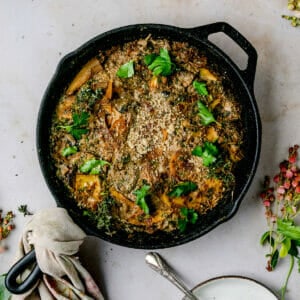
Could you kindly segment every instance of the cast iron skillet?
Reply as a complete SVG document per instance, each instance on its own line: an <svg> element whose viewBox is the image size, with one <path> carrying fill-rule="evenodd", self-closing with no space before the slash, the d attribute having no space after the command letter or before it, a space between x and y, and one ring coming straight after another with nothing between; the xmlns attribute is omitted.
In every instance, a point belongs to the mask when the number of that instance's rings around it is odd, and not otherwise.
<svg viewBox="0 0 300 300"><path fill-rule="evenodd" d="M115 29L104 33L97 36L63 58L59 64L55 73L49 84L42 100L38 117L37 130L37 148L40 165L45 179L56 201L58 206L66 208L73 219L86 233L120 245L135 248L153 249L171 247L191 241L205 234L218 225L232 217L236 212L253 178L259 159L261 139L261 123L254 95L253 88L257 59L256 49L236 30L228 24L221 22L188 29L158 24L144 24L132 25ZM159 232L153 234L141 233L130 234L120 231L112 236L106 235L103 231L99 230L85 219L66 189L56 176L56 172L50 156L49 141L52 114L58 101L64 90L75 75L88 60L97 55L98 51L108 49L113 46L148 36L151 32L153 38L164 38L186 42L196 47L208 57L208 65L220 74L225 74L228 79L225 83L234 93L237 100L242 104L242 121L245 131L244 158L239 162L235 171L236 181L236 187L232 194L228 195L212 210L198 220L197 224L188 228L184 233L175 232L171 233ZM226 54L208 40L209 34L222 32L226 34L244 50L248 56L248 63L245 70L240 70Z"/></svg>

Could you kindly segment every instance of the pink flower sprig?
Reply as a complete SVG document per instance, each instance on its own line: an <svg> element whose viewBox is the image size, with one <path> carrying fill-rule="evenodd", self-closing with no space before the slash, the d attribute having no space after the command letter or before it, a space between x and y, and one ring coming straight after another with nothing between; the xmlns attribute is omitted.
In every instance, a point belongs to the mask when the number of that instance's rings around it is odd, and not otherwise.
<svg viewBox="0 0 300 300"><path fill-rule="evenodd" d="M262 191L260 197L265 208L265 215L269 229L262 236L260 240L261 244L269 243L269 253L265 256L268 258L266 270L270 271L274 270L279 260L287 256L290 256L290 267L284 284L281 290L281 299L284 300L288 281L294 266L294 260L297 259L300 269L300 258L298 254L298 246L300 246L300 227L295 225L295 218L300 212L300 170L297 163L299 145L295 145L289 148L287 160L282 161L279 165L279 172L271 180L269 176L265 177Z"/></svg>

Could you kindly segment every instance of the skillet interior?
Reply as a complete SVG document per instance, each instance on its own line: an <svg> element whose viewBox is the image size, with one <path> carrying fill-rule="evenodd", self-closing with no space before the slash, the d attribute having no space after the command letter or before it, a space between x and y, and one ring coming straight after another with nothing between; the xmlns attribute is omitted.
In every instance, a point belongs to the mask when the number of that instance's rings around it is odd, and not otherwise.
<svg viewBox="0 0 300 300"><path fill-rule="evenodd" d="M208 33L205 26L192 29L182 29L166 25L150 24L142 24L123 27L107 32L96 37L62 59L44 95L40 108L37 127L37 145L38 155L42 171L49 188L54 196L58 206L65 207L69 212L74 221L89 234L97 236L105 240L127 247L152 249L169 247L185 243L203 235L221 223L229 219L234 215L252 180L257 166L260 150L260 140L261 136L260 121L253 92L251 79L247 80L247 74L241 72L231 60L219 49L207 40ZM235 96L236 100L240 102L242 107L242 121L245 132L245 139L243 147L244 157L238 164L235 170L236 186L233 194L225 196L216 207L201 217L195 225L191 226L183 233L173 232L169 233L159 232L151 235L146 233L137 233L129 235L125 232L119 232L110 237L90 224L82 217L82 213L61 182L57 179L55 169L50 156L49 140L52 114L61 95L74 76L89 59L97 55L98 51L108 49L116 45L145 37L150 33L155 38L163 38L185 42L196 47L205 54L212 69L221 74L226 74L228 78L224 85L231 89Z"/></svg>

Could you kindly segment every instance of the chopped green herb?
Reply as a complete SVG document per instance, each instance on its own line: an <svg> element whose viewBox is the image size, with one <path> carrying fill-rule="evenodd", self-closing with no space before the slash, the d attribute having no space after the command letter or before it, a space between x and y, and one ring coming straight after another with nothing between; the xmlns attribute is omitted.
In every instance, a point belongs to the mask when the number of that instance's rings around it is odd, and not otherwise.
<svg viewBox="0 0 300 300"><path fill-rule="evenodd" d="M74 124L70 125L59 126L59 128L63 128L64 129L69 133L77 140L79 140L84 133L85 135L88 131L86 128L88 123L89 115L87 112L83 112L79 114L75 113L72 115L73 123Z"/></svg>
<svg viewBox="0 0 300 300"><path fill-rule="evenodd" d="M20 205L18 208L18 210L21 214L22 212L24 216L28 215L32 215L32 213L28 211L27 205Z"/></svg>
<svg viewBox="0 0 300 300"><path fill-rule="evenodd" d="M87 102L91 108L94 105L95 101L99 99L103 94L103 93L102 89L98 88L100 89L93 90L90 85L90 83L89 83L82 86L76 96L76 100L79 102Z"/></svg>
<svg viewBox="0 0 300 300"><path fill-rule="evenodd" d="M83 173L88 173L93 175L97 175L100 174L101 171L103 166L105 165L109 165L110 163L104 160L102 160L92 159L87 161L82 165L80 167L80 171Z"/></svg>
<svg viewBox="0 0 300 300"><path fill-rule="evenodd" d="M215 144L209 142L205 142L203 147L197 146L193 149L192 154L196 156L201 157L205 166L208 166L214 163L216 160L219 153L219 151Z"/></svg>
<svg viewBox="0 0 300 300"><path fill-rule="evenodd" d="M201 118L201 123L204 125L209 125L211 123L216 122L216 121L213 115L204 104L200 101L197 102L199 112L200 120Z"/></svg>
<svg viewBox="0 0 300 300"><path fill-rule="evenodd" d="M160 75L165 76L171 75L173 72L175 68L175 64L172 62L167 49L161 48L160 50L160 54L156 56L152 54L148 55L145 56L144 60L148 67L153 73L156 76Z"/></svg>
<svg viewBox="0 0 300 300"><path fill-rule="evenodd" d="M174 187L174 188L168 195L171 197L179 197L182 195L187 195L191 192L196 190L198 188L196 184L192 182L186 181L188 182L185 182L181 183Z"/></svg>
<svg viewBox="0 0 300 300"><path fill-rule="evenodd" d="M150 185L144 184L141 188L133 192L134 195L136 195L136 204L148 215L150 211L146 201L146 197L149 195Z"/></svg>
<svg viewBox="0 0 300 300"><path fill-rule="evenodd" d="M114 199L110 197L106 197L98 204L97 209L96 211L84 210L83 212L83 216L86 216L91 222L95 223L97 228L99 229L103 229L105 230L107 234L112 234L112 230L111 226L112 220L111 211L114 204Z"/></svg>
<svg viewBox="0 0 300 300"><path fill-rule="evenodd" d="M117 76L121 78L128 78L133 76L134 74L134 63L132 60L124 64L119 68L117 72Z"/></svg>
<svg viewBox="0 0 300 300"><path fill-rule="evenodd" d="M69 146L71 147L67 147L62 150L62 156L66 157L73 154L77 153L78 149L76 146Z"/></svg>
<svg viewBox="0 0 300 300"><path fill-rule="evenodd" d="M182 218L181 217L178 221L178 227L181 233L185 231L188 224L189 223L194 224L197 222L198 218L198 213L193 209L189 209L186 207L182 207L180 211Z"/></svg>
<svg viewBox="0 0 300 300"><path fill-rule="evenodd" d="M206 88L206 83L202 82L194 81L193 84L194 89L196 90L199 95L203 95L206 96L208 95L207 86Z"/></svg>

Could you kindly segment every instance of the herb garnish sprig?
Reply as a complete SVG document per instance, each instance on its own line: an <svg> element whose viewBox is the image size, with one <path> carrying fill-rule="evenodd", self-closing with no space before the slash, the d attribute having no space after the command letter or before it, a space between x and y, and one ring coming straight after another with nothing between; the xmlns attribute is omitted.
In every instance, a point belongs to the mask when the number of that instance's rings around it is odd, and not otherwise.
<svg viewBox="0 0 300 300"><path fill-rule="evenodd" d="M265 210L265 214L269 229L262 236L260 242L262 245L269 244L269 253L265 256L268 258L266 267L268 271L274 270L280 260L289 257L290 261L290 267L287 274L286 279L281 289L281 300L284 300L289 279L294 266L295 259L297 260L300 273L300 258L298 248L300 245L300 226L296 226L296 218L300 213L300 170L296 163L299 145L295 145L289 149L288 159L283 161L279 164L280 172L273 177L273 186L271 186L271 179L267 176L265 177L263 190L260 194Z"/></svg>
<svg viewBox="0 0 300 300"><path fill-rule="evenodd" d="M194 191L198 188L196 184L193 182L188 181L180 183L173 188L168 194L168 196L172 197L176 197L185 196Z"/></svg>
<svg viewBox="0 0 300 300"><path fill-rule="evenodd" d="M87 126L88 124L89 115L87 112L83 112L81 113L75 113L72 115L72 119L73 123L69 125L62 125L58 127L64 129L68 132L69 133L77 140L79 140L83 134L89 133L88 132Z"/></svg>
<svg viewBox="0 0 300 300"><path fill-rule="evenodd" d="M161 48L160 51L159 55L153 54L149 54L144 57L144 62L153 73L153 75L157 76L159 75L164 76L168 76L172 74L175 69L175 65L171 60L168 50L164 48Z"/></svg>
<svg viewBox="0 0 300 300"><path fill-rule="evenodd" d="M180 232L184 232L186 229L189 223L191 224L195 224L197 222L198 218L198 213L193 209L189 209L186 207L182 207L180 210L181 218L178 219L178 228Z"/></svg>
<svg viewBox="0 0 300 300"><path fill-rule="evenodd" d="M209 166L213 164L217 159L217 157L219 153L219 151L216 145L210 142L205 142L203 146L202 147L198 145L193 149L192 154L192 155L197 156L202 158L204 167L205 166Z"/></svg>
<svg viewBox="0 0 300 300"><path fill-rule="evenodd" d="M62 156L66 157L76 153L78 152L78 148L75 146L71 146L64 148L61 152Z"/></svg>
<svg viewBox="0 0 300 300"><path fill-rule="evenodd" d="M208 125L216 121L213 115L213 114L203 102L199 100L198 102L197 100L197 105L200 118L202 125ZM195 90L200 96L205 97L209 95L209 93L207 89L206 83L202 82L199 82L195 80L193 83L193 86Z"/></svg>
<svg viewBox="0 0 300 300"><path fill-rule="evenodd" d="M92 159L85 161L79 168L82 173L88 173L92 175L99 175L102 170L102 167L106 165L110 165L110 163L108 161L95 159Z"/></svg>
<svg viewBox="0 0 300 300"><path fill-rule="evenodd" d="M149 215L150 211L149 207L147 203L147 198L150 194L150 185L146 184L145 184L139 189L134 191L133 193L136 197L136 204L143 210L146 215Z"/></svg>
<svg viewBox="0 0 300 300"><path fill-rule="evenodd" d="M117 73L116 73L118 77L123 78L129 78L133 76L134 74L134 61L132 60L124 64L118 69Z"/></svg>
<svg viewBox="0 0 300 300"><path fill-rule="evenodd" d="M26 205L21 205L18 207L18 211L24 215L24 217L26 216L33 215L33 213L32 213L28 210L28 206Z"/></svg>

